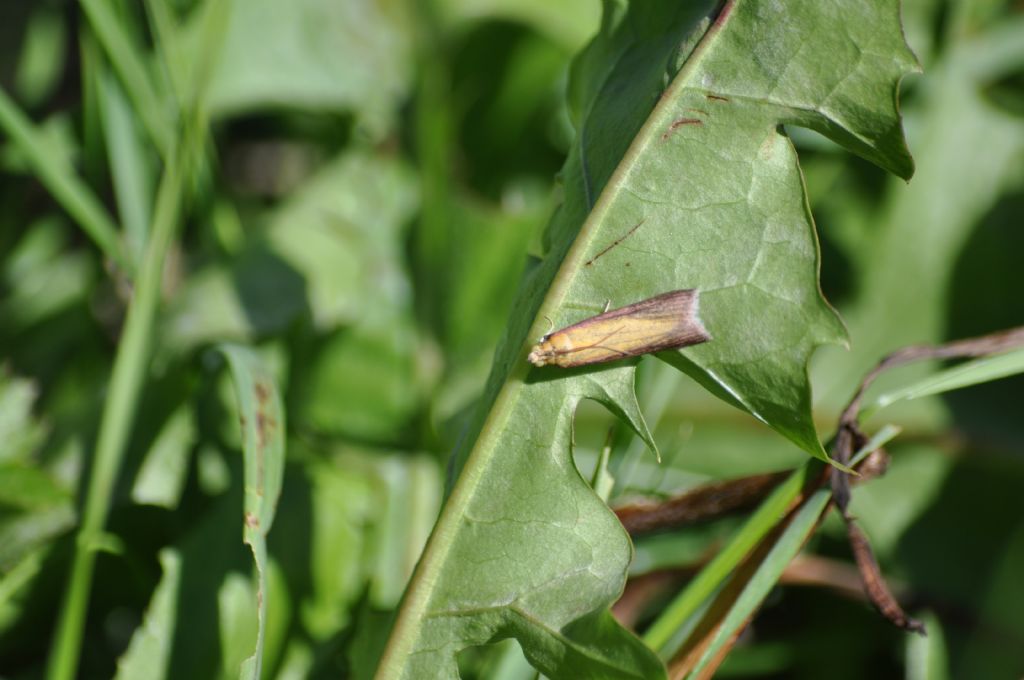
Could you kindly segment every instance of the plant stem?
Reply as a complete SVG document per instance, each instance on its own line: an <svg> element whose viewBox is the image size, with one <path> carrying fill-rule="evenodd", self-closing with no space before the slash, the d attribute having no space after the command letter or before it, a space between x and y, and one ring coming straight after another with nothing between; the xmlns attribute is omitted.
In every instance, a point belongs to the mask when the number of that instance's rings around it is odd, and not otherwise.
<svg viewBox="0 0 1024 680"><path fill-rule="evenodd" d="M176 234L190 163L198 146L198 125L186 126L181 143L176 145L161 182L154 214L152 231L138 277L133 297L129 304L123 334L115 357L108 396L103 410L87 493L76 543L72 569L48 665L47 676L48 680L72 680L78 665L96 553L110 508L114 486L121 466L137 403L149 361L151 337L158 304L166 255Z"/></svg>

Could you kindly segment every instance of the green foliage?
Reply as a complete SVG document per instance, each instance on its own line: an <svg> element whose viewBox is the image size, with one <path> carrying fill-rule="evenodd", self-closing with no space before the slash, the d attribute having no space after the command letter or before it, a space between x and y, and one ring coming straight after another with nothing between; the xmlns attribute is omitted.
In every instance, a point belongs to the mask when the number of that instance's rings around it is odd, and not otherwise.
<svg viewBox="0 0 1024 680"><path fill-rule="evenodd" d="M828 567L819 586L839 586L851 562L843 530L827 512L829 491L802 492L827 466L827 439L859 379L882 355L911 343L934 343L1021 325L1019 216L1024 208L1024 22L1010 3L908 0L898 3L433 0L424 2L82 0L74 13L47 2L5 7L0 98L0 462L0 667L5 677L213 678L218 677L660 678L678 649L705 643L687 667L740 675L807 676L1010 677L1024 672L1009 640L1020 640L1024 533L1016 503L1024 476L1019 408L1022 350L948 366L929 361L883 375L865 397L864 428L893 455L888 475L855 487L852 505L900 599L929 624L929 639L906 638L837 587L791 588L792 564L801 549ZM524 355L545 331L673 289L697 287L712 342L639 360L569 370L530 367ZM606 504L678 494L706 482L785 470L790 476L747 514L630 540ZM686 573L639 606L634 583L662 582Z"/></svg>

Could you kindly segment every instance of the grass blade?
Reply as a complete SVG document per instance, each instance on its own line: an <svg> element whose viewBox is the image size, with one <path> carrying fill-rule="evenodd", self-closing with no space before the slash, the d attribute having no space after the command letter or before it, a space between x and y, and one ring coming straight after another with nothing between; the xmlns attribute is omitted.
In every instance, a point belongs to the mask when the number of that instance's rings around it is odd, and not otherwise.
<svg viewBox="0 0 1024 680"><path fill-rule="evenodd" d="M104 406L68 587L64 599L47 671L49 680L69 680L74 676L78 663L96 551L109 511L115 483L121 466L149 360L151 340L166 257L176 233L185 196L186 182L197 149L201 148L201 125L187 127L180 144L174 145L174 151L161 182L154 214L152 232L139 273L133 298L129 304L121 341L115 358L108 396Z"/></svg>
<svg viewBox="0 0 1024 680"><path fill-rule="evenodd" d="M81 0L81 5L101 45L117 74L161 157L168 160L173 142L173 133L167 108L163 104L153 85L153 81L142 58L142 50L136 46L106 0Z"/></svg>
<svg viewBox="0 0 1024 680"><path fill-rule="evenodd" d="M152 213L153 172L137 129L137 124L123 90L103 63L97 71L98 98L111 172L114 194L127 242L135 261L141 260L149 229L149 217Z"/></svg>
<svg viewBox="0 0 1024 680"><path fill-rule="evenodd" d="M934 374L905 386L880 395L862 412L865 416L898 401L921 398L1007 377L1024 372L1024 349L1018 349L1000 355L984 357L957 365Z"/></svg>
<svg viewBox="0 0 1024 680"><path fill-rule="evenodd" d="M244 540L252 550L257 572L258 631L255 651L243 664L240 677L259 680L266 634L267 606L268 599L267 582L268 565L266 536L271 527L282 485L285 451L284 434L285 430L284 411L276 382L255 353L248 349L237 345L225 345L219 348L227 359L232 372L241 420L245 477Z"/></svg>
<svg viewBox="0 0 1024 680"><path fill-rule="evenodd" d="M89 188L74 172L67 160L57 157L47 146L37 129L0 87L0 125L11 140L26 157L36 176L47 188L64 210L75 220L106 256L125 271L130 273L135 269L127 257L115 223Z"/></svg>
<svg viewBox="0 0 1024 680"><path fill-rule="evenodd" d="M830 489L820 489L812 494L796 511L776 540L772 541L764 559L750 564L756 567L750 576L741 572L736 574L742 589L725 616L713 629L713 633L686 677L710 677L704 671L712 663L720 663L724 647L733 640L776 584L784 570L800 550L816 527L821 516L828 505L831 495ZM679 677L673 671L672 678Z"/></svg>
<svg viewBox="0 0 1024 680"><path fill-rule="evenodd" d="M799 468L764 501L725 548L693 579L643 635L643 640L664 658L671 656L674 651L670 644L680 629L684 627L693 615L722 584L757 544L777 526L779 519L792 505L806 484L821 472L821 463L810 461ZM883 446L899 433L898 427L885 426L853 457L852 464L857 464L866 454Z"/></svg>

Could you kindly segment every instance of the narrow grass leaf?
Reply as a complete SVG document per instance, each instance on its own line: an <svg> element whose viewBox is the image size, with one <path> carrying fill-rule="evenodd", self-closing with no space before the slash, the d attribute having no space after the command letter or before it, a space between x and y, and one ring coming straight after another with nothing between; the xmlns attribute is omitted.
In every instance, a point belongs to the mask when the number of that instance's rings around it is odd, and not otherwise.
<svg viewBox="0 0 1024 680"><path fill-rule="evenodd" d="M128 246L136 263L141 260L150 227L149 221L152 210L154 175L147 148L142 143L134 114L121 86L103 63L95 70L98 81L98 101L103 127L103 137L106 142L115 199Z"/></svg>
<svg viewBox="0 0 1024 680"><path fill-rule="evenodd" d="M821 489L813 494L803 503L748 581L726 616L716 628L713 637L687 678L702 677L702 670L717 659L723 647L736 637L740 629L751 617L777 583L782 573L800 550L816 527L831 498L831 490Z"/></svg>
<svg viewBox="0 0 1024 680"><path fill-rule="evenodd" d="M113 490L119 474L151 356L151 342L157 315L166 259L177 233L182 209L188 195L189 184L205 143L206 125L201 89L183 120L181 134L171 148L158 191L150 232L133 295L126 314L122 336L114 362L108 396L103 409L69 580L48 661L47 676L50 680L70 680L77 672L95 562L95 543L101 535L109 513ZM102 18L109 10L101 3L85 0ZM114 39L109 34L104 46L109 50ZM213 58L214 51L205 51Z"/></svg>
<svg viewBox="0 0 1024 680"><path fill-rule="evenodd" d="M139 630L134 634L127 650L119 661L115 680L163 680L168 677L179 608L177 603L180 596L182 581L182 556L177 550L168 548L160 552L159 559L162 571L161 579L154 592Z"/></svg>
<svg viewBox="0 0 1024 680"><path fill-rule="evenodd" d="M884 393L876 397L872 403L862 411L865 416L887 406L902 400L908 400L935 395L1019 374L1024 372L1024 349L1018 349L1004 354L976 359L951 367L899 388Z"/></svg>
<svg viewBox="0 0 1024 680"><path fill-rule="evenodd" d="M666 658L675 650L666 648L675 635L707 599L728 577L733 570L743 559L775 526L813 473L821 471L819 465L804 464L768 497L723 550L692 580L643 635L644 641Z"/></svg>
<svg viewBox="0 0 1024 680"><path fill-rule="evenodd" d="M31 122L0 87L0 124L13 144L24 154L39 180L43 183L61 206L97 245L106 257L130 274L134 271L133 264L126 254L115 223L89 188L75 173L68 159L56 155L45 142L42 136Z"/></svg>
<svg viewBox="0 0 1024 680"><path fill-rule="evenodd" d="M167 0L146 0L144 4L152 33L156 51L160 58L169 87L179 102L184 100L188 81L187 71L189 63L188 58L183 52L179 36L179 27L174 13Z"/></svg>
<svg viewBox="0 0 1024 680"><path fill-rule="evenodd" d="M241 677L259 680L266 636L266 609L270 595L267 591L267 559L266 537L272 525L283 478L285 450L285 414L275 380L252 350L238 345L223 345L220 349L228 361L232 374L241 422L245 476L244 515L244 540L250 546L255 561L258 585L257 598L258 631L255 652L243 663Z"/></svg>
<svg viewBox="0 0 1024 680"><path fill-rule="evenodd" d="M679 630L687 626L691 618L715 591L719 589L729 576L757 544L771 532L808 482L821 472L820 464L809 462L799 468L764 501L723 549L716 555L669 605L643 635L643 639L665 659L676 651L670 645ZM899 429L890 425L881 429L853 456L851 464L856 464L869 453L885 445L899 434Z"/></svg>
<svg viewBox="0 0 1024 680"><path fill-rule="evenodd" d="M926 612L922 619L928 631L928 635L905 635L906 645L905 651L906 661L906 680L950 680L952 677L949 665L949 649L941 619L932 612Z"/></svg>
<svg viewBox="0 0 1024 680"><path fill-rule="evenodd" d="M112 10L113 5L105 0L81 0L81 5L111 65L117 73L140 118L143 122L155 147L165 160L169 158L173 141L173 130L171 112L158 95L147 66L144 51L126 30L122 22Z"/></svg>

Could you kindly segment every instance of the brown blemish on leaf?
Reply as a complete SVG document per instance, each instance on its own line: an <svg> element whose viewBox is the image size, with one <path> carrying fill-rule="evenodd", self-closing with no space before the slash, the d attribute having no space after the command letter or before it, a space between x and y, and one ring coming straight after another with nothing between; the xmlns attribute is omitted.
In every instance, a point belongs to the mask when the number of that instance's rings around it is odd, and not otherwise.
<svg viewBox="0 0 1024 680"><path fill-rule="evenodd" d="M681 118L672 122L666 132L661 137L662 140L666 140L674 131L683 126L688 125L694 125L703 126L703 120L696 118Z"/></svg>
<svg viewBox="0 0 1024 680"><path fill-rule="evenodd" d="M271 388L261 381L257 381L254 386L255 395L258 402L256 413L257 442L260 447L265 447L270 440L273 433L273 428L277 427L277 421L271 416L266 413L270 406L271 396Z"/></svg>
<svg viewBox="0 0 1024 680"><path fill-rule="evenodd" d="M270 394L269 388L262 382L255 382L255 391L257 399L261 405L265 404L269 398Z"/></svg>
<svg viewBox="0 0 1024 680"><path fill-rule="evenodd" d="M617 239L586 262L584 266L591 266L595 261L620 244L634 233L645 221L645 219L643 219L635 225L625 234Z"/></svg>
<svg viewBox="0 0 1024 680"><path fill-rule="evenodd" d="M265 444L267 440L267 434L266 430L267 426L265 414L261 411L257 411L256 416L256 420L257 442L258 446L262 448Z"/></svg>
<svg viewBox="0 0 1024 680"><path fill-rule="evenodd" d="M264 487L264 457L266 448L271 442L279 423L271 413L274 405L272 386L268 385L265 381L257 380L254 385L254 392L258 403L256 410L256 421L255 425L257 450L256 455L256 474L255 491L261 495Z"/></svg>
<svg viewBox="0 0 1024 680"><path fill-rule="evenodd" d="M244 517L245 527L253 529L258 529L260 524L258 518L254 514L250 512L246 512Z"/></svg>
<svg viewBox="0 0 1024 680"><path fill-rule="evenodd" d="M717 101L727 102L731 101L726 97L712 94L705 94L705 96L708 100Z"/></svg>

